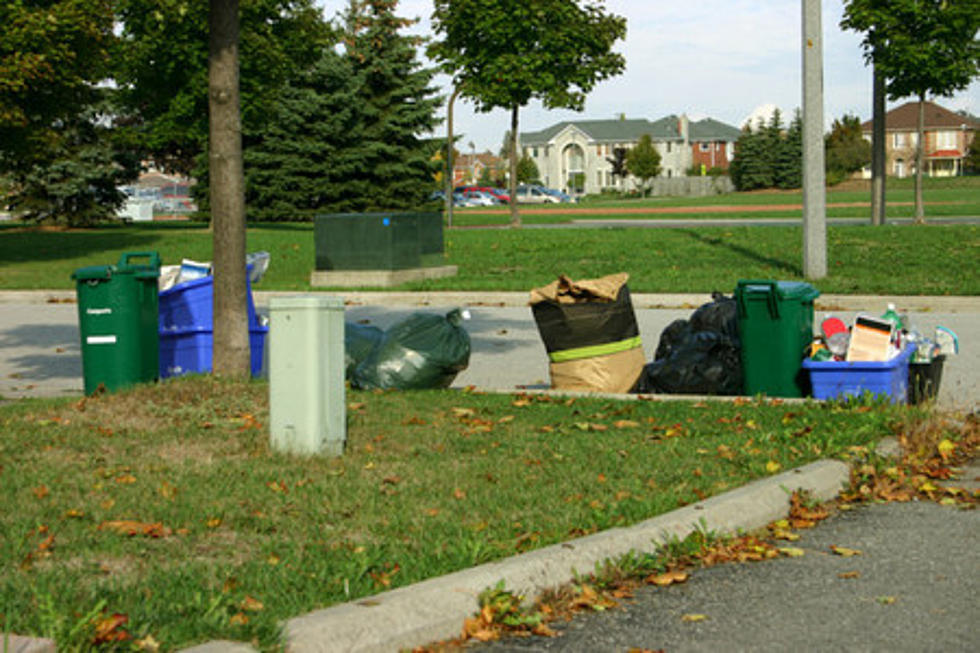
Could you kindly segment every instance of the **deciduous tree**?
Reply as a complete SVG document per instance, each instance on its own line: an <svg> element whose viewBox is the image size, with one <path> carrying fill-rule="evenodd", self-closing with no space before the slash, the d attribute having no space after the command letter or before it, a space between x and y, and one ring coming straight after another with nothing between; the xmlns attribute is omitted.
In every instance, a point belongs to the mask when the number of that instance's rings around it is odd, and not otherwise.
<svg viewBox="0 0 980 653"><path fill-rule="evenodd" d="M472 100L480 112L502 107L511 111L510 192L514 196L517 179L517 159L518 111L532 99L540 99L545 107L582 110L586 96L598 82L620 73L625 67L624 56L612 51L612 46L626 35L626 21L622 17L606 13L603 1L573 0L500 0L490 3L480 0L434 0L433 28L442 40L429 45L428 52L453 78L462 95ZM520 226L520 218L516 202L511 202L511 225Z"/></svg>
<svg viewBox="0 0 980 653"><path fill-rule="evenodd" d="M980 70L980 42L976 37L980 24L980 4L975 0L849 0L846 4L841 26L864 34L862 45L866 62L875 66L875 73L884 76L889 99L895 100L914 95L919 101L918 135L916 153L915 202L916 223L924 222L924 206L922 192L924 125L924 105L927 95L948 96L968 86Z"/></svg>
<svg viewBox="0 0 980 653"><path fill-rule="evenodd" d="M630 174L640 180L642 194L646 196L649 191L648 185L650 180L658 176L661 172L661 155L656 149L649 134L643 134L636 145L628 152L626 159L626 165Z"/></svg>
<svg viewBox="0 0 980 653"><path fill-rule="evenodd" d="M829 181L835 183L860 170L871 162L871 145L863 136L861 121L857 116L846 114L841 118L834 121L831 131L826 138L826 165Z"/></svg>

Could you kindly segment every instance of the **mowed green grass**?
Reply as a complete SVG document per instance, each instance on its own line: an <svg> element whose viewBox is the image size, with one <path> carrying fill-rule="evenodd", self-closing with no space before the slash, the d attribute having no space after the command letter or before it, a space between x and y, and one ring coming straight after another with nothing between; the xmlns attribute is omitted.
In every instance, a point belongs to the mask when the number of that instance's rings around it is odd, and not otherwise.
<svg viewBox="0 0 980 653"><path fill-rule="evenodd" d="M756 210L717 212L719 206L779 205L800 202L799 192L734 193L706 198L656 198L641 200L591 200L580 205L552 205L544 214L526 215L524 230L466 228L470 226L507 224L509 216L455 211L454 227L445 231L446 263L459 266L459 275L449 279L408 285L402 289L490 291L503 290L523 291L547 283L561 273L580 278L624 271L630 273L633 292L693 292L730 291L740 278L802 279L802 229L786 225L682 228L533 228L535 224L561 222L584 218L568 210L595 207L612 212L587 219L707 217L742 218L786 217L787 213ZM828 276L816 283L824 293L980 295L980 232L977 225L962 223L947 225L828 226ZM71 273L79 267L116 263L123 252L157 251L165 264L179 264L183 258L206 261L212 258L212 235L202 223L179 222L130 225L110 225L84 230L33 229L14 224L0 225L0 289L72 289ZM250 224L247 235L249 251L267 250L272 254L269 272L256 288L260 290L308 290L315 257L311 223ZM980 177L926 180L927 215L980 216ZM912 213L912 180L888 180L890 210ZM867 202L867 189L829 191L828 203ZM684 206L685 214L616 214L616 208L627 210ZM866 218L871 210L864 205L831 210Z"/></svg>
<svg viewBox="0 0 980 653"><path fill-rule="evenodd" d="M179 379L85 400L25 400L0 407L0 619L0 630L55 638L61 650L93 650L98 619L118 614L126 619L113 633L159 642L162 650L174 650L216 638L251 642L264 651L278 648L282 621L306 612L617 526L624 526L823 457L843 457L926 416L913 408L877 403L848 407L833 404L760 401L694 403L479 394L454 391L348 392L347 450L341 459L288 456L269 450L267 383L236 383L200 377Z"/></svg>
<svg viewBox="0 0 980 653"><path fill-rule="evenodd" d="M802 230L796 226L713 227L694 228L452 229L445 231L445 263L459 266L457 277L405 285L404 290L524 291L548 283L560 274L583 279L616 272L629 272L632 292L730 292L740 278L802 279ZM980 295L980 225L829 226L827 233L828 276L814 283L822 292L851 294ZM26 231L0 230L0 289L72 289L71 272L81 266L116 263L123 252L157 250L165 264L178 264L182 259L211 260L212 240L207 228L180 227L122 226L80 231ZM256 290L308 290L315 257L312 225L259 225L248 227L248 251L266 250L271 253L270 269Z"/></svg>

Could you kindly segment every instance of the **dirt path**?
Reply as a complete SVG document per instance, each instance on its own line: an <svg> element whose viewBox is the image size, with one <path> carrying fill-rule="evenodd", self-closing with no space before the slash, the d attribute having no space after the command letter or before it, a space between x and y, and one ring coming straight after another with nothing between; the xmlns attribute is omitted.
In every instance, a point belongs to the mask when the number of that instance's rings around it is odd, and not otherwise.
<svg viewBox="0 0 980 653"><path fill-rule="evenodd" d="M802 204L760 204L756 205L717 205L662 207L574 207L555 209L537 208L522 206L519 212L524 215L544 215L558 212L569 215L648 215L722 213L751 212L770 212L802 210ZM508 207L498 209L484 209L463 211L467 215L505 215L510 213ZM869 202L841 202L827 204L827 208L869 207ZM911 206L913 202L889 202L889 206Z"/></svg>

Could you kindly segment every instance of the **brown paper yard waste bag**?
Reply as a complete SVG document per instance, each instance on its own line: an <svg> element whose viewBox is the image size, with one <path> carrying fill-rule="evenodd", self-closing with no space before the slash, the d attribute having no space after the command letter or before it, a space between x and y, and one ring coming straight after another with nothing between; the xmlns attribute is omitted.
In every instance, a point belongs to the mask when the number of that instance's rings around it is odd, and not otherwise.
<svg viewBox="0 0 980 653"><path fill-rule="evenodd" d="M599 278L574 281L564 275L549 285L531 290L530 303L537 326L550 360L549 367L552 387L556 389L621 393L629 392L639 379L645 363L641 340L627 285L628 274L620 273Z"/></svg>

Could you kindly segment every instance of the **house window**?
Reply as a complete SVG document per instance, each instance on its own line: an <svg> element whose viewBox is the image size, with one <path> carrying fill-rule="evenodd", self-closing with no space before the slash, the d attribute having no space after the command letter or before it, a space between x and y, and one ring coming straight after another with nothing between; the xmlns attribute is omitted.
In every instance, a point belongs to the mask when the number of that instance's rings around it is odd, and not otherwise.
<svg viewBox="0 0 980 653"><path fill-rule="evenodd" d="M709 152L711 149L711 143L701 142L699 145L699 150L702 152Z"/></svg>
<svg viewBox="0 0 980 653"><path fill-rule="evenodd" d="M900 148L905 146L905 134L897 132L893 134L893 148Z"/></svg>
<svg viewBox="0 0 980 653"><path fill-rule="evenodd" d="M666 144L666 153L671 153L671 149L672 143L668 141Z"/></svg>
<svg viewBox="0 0 980 653"><path fill-rule="evenodd" d="M954 149L956 146L956 132L950 131L942 131L936 133L936 149Z"/></svg>
<svg viewBox="0 0 980 653"><path fill-rule="evenodd" d="M539 148L536 147L532 148L532 154L533 158L537 158L538 156L538 149Z"/></svg>
<svg viewBox="0 0 980 653"><path fill-rule="evenodd" d="M602 171L597 171L597 176L596 181L597 185L601 188L603 184L603 180Z"/></svg>

